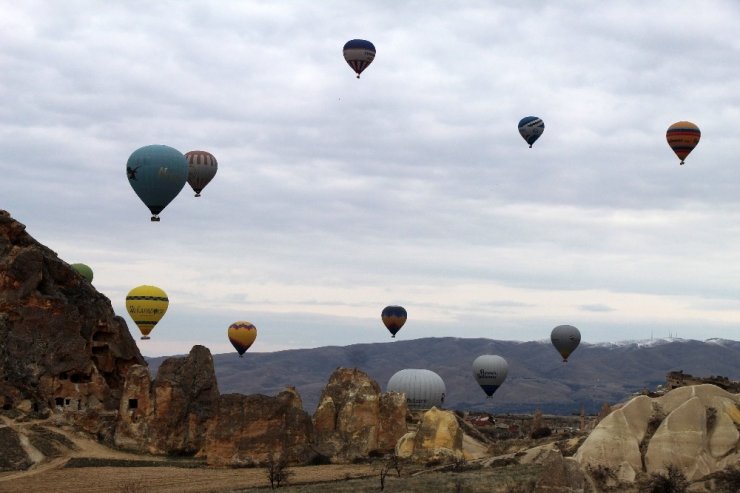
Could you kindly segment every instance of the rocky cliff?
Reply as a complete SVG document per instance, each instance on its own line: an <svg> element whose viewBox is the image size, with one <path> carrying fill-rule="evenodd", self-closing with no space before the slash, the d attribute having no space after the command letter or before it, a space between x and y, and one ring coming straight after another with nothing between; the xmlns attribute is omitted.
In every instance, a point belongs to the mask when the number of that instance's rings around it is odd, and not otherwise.
<svg viewBox="0 0 740 493"><path fill-rule="evenodd" d="M399 438L406 433L406 421L407 407L405 397L401 394L392 392L382 393L378 384L362 371L356 369L338 368L332 374L322 394L319 405L313 417L316 449L323 455L333 458L338 461L348 461L369 455L387 453L393 451Z"/></svg>
<svg viewBox="0 0 740 493"><path fill-rule="evenodd" d="M661 397L638 396L604 418L589 436L576 453L575 459L587 468L594 469L601 467L613 472L616 480L629 483L641 474L664 473L669 465L678 467L687 479L694 481L732 465L740 465L740 394L732 394L713 385L705 384L696 386L678 388Z"/></svg>
<svg viewBox="0 0 740 493"><path fill-rule="evenodd" d="M158 454L179 455L194 455L202 450L205 444L205 431L208 423L216 414L220 396L213 367L212 357L208 349L202 346L194 346L187 357L171 357L161 367L156 378L152 383L147 367L135 366L129 370L119 408L119 418L116 429L115 443L121 447Z"/></svg>
<svg viewBox="0 0 740 493"><path fill-rule="evenodd" d="M101 416L118 410L127 370L134 365L145 363L123 319L115 315L109 300L47 247L40 244L26 232L24 225L12 219L6 211L0 211L0 405L2 409L47 415L53 410L65 410L70 420L105 436L110 436L113 422L109 420L101 429Z"/></svg>

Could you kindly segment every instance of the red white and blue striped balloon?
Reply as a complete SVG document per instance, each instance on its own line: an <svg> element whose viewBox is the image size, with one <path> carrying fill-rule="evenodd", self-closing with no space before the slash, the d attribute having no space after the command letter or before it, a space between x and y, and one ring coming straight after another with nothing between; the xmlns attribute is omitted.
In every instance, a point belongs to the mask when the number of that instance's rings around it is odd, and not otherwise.
<svg viewBox="0 0 740 493"><path fill-rule="evenodd" d="M349 41L344 45L343 54L346 61L349 65L356 73L358 78L360 78L360 74L371 64L375 57L376 51L375 47L370 41L359 39L354 39Z"/></svg>

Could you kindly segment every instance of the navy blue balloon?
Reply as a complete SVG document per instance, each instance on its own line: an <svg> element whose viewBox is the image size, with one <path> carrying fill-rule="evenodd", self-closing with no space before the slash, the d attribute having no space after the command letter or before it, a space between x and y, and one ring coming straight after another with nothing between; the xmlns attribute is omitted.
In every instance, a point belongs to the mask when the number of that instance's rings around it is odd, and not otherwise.
<svg viewBox="0 0 740 493"><path fill-rule="evenodd" d="M402 306L392 305L384 308L381 314L381 318L384 324L394 339L396 334L406 322L407 318L407 312Z"/></svg>
<svg viewBox="0 0 740 493"><path fill-rule="evenodd" d="M371 64L375 57L376 53L375 47L370 41L359 39L353 39L344 44L343 51L344 57L349 66L356 72L358 78L360 78L360 74Z"/></svg>
<svg viewBox="0 0 740 493"><path fill-rule="evenodd" d="M518 129L520 134L529 145L530 149L544 131L545 126L543 120L534 116L529 116L521 119L518 125Z"/></svg>

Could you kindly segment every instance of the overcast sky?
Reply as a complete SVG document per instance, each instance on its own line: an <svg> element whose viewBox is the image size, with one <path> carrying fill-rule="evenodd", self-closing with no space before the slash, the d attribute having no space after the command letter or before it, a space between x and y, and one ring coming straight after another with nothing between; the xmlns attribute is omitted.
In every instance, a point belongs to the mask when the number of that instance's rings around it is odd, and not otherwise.
<svg viewBox="0 0 740 493"><path fill-rule="evenodd" d="M732 1L511 2L183 1L0 1L0 205L68 263L83 262L94 268L94 283L139 337L123 306L127 291L140 284L158 285L169 294L169 310L147 341L136 341L145 356L181 353L200 343L217 353L232 351L225 330L235 320L251 320L259 330L252 352L390 340L379 316L384 305L402 304L410 317L397 339L449 336L518 340L546 340L556 324L575 324L587 343L663 337L739 339L740 331L740 43L740 3ZM197 200L187 185L155 223L128 183L124 165L135 148L162 143L182 151L209 150L219 161L218 174ZM702 131L701 141L682 167L665 140L666 127L680 119L695 122ZM344 42L355 37L372 41L378 50L375 60L358 81L341 55ZM547 129L531 150L517 132L517 121L530 114L543 118Z"/></svg>

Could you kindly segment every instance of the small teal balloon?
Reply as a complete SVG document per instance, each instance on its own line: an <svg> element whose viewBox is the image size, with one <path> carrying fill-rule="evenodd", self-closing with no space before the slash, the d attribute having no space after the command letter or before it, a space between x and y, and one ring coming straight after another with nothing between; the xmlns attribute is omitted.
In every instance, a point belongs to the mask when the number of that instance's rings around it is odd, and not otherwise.
<svg viewBox="0 0 740 493"><path fill-rule="evenodd" d="M126 167L128 180L135 192L152 213L151 221L159 221L159 214L179 193L187 182L188 170L188 162L184 155L174 148L164 145L148 145L135 150L128 159Z"/></svg>

